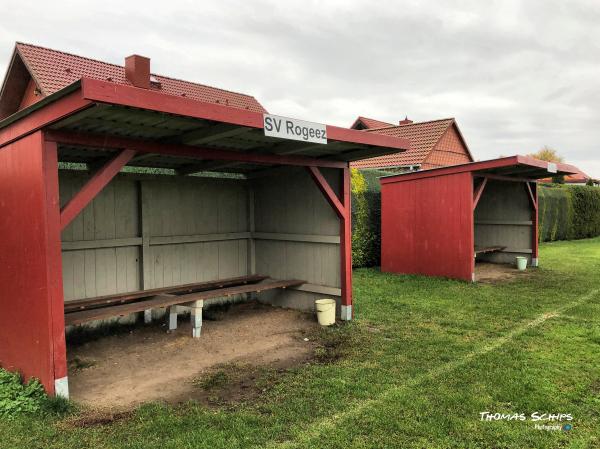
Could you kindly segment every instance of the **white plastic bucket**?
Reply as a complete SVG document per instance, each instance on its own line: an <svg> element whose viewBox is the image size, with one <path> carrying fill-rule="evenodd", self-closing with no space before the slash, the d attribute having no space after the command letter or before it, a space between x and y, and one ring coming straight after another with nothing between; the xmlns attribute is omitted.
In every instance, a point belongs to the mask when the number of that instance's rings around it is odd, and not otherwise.
<svg viewBox="0 0 600 449"><path fill-rule="evenodd" d="M519 256L517 256L516 259L516 263L518 270L523 271L525 271L527 266L527 257Z"/></svg>
<svg viewBox="0 0 600 449"><path fill-rule="evenodd" d="M323 326L327 326L335 324L336 302L334 299L319 299L315 301L318 323Z"/></svg>

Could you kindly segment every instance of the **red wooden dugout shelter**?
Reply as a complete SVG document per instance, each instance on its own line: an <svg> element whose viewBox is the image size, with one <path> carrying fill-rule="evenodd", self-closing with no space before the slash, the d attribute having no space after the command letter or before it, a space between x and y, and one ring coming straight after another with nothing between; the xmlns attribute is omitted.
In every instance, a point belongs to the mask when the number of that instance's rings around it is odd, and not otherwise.
<svg viewBox="0 0 600 449"><path fill-rule="evenodd" d="M536 180L552 174L568 174L575 171L574 167L564 164L553 164L522 155L496 159L385 177L381 178L381 268L386 272L429 275L475 281L475 263L479 260L498 263L514 263L516 255L527 257L529 265L538 266L538 193Z"/></svg>
<svg viewBox="0 0 600 449"><path fill-rule="evenodd" d="M187 282L198 281L208 269L216 271L200 280L211 281L219 277L261 274L279 279L284 277L301 280L272 298L273 303L310 310L315 299L324 295L338 298L338 313L344 320L352 317L350 191L349 162L408 149L407 140L326 125L327 144L289 140L264 135L264 113L172 95L145 88L86 77L0 120L0 366L21 372L25 378L38 377L49 393L68 395L65 320L66 302L99 295L99 277L108 246L117 253L116 285L112 293L176 285L185 275L168 278L159 268L168 262L187 270ZM107 211L92 207L111 186L125 193L112 195L125 219L113 226L108 239L96 223L106 219ZM174 259L177 252L161 253L168 245L206 245L224 241L221 247L214 246L215 262L191 271L197 246L186 247L186 263ZM139 178L121 172L124 165L174 170L173 176ZM216 222L211 235L192 229L178 229L178 215ZM240 175L240 179L200 180L188 175L200 171L227 172ZM86 163L89 171L58 170L61 162ZM76 293L89 279L96 280L94 293ZM142 215L157 212L157 220L141 221L136 214L141 207ZM92 255L96 271L79 271ZM193 192L183 192L184 183L194 183ZM186 209L173 206L177 201L194 206ZM226 247L237 251L230 260ZM148 195L162 198L148 204ZM218 196L227 188L232 196ZM198 203L204 189L211 191ZM246 209L253 218L249 222L244 214ZM236 204L228 210L228 197ZM120 275L133 277L120 283ZM148 66L140 76L149 77Z"/></svg>

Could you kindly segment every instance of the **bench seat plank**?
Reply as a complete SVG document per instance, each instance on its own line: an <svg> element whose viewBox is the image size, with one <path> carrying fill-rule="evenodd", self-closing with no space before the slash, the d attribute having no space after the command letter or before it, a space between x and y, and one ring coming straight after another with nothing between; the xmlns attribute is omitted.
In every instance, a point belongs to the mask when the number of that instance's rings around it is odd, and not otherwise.
<svg viewBox="0 0 600 449"><path fill-rule="evenodd" d="M502 250L506 249L506 246L499 246L481 247L477 247L476 245L475 250L475 254L504 251Z"/></svg>
<svg viewBox="0 0 600 449"><path fill-rule="evenodd" d="M230 287L245 284L253 284L264 280L269 277L261 275L251 275L238 277L228 278L205 282L187 284L175 286L144 290L130 292L83 299L66 302L64 305L65 313L93 308L102 307L136 301L141 299L154 297L163 294L176 294L191 293L203 290L212 290L216 288Z"/></svg>
<svg viewBox="0 0 600 449"><path fill-rule="evenodd" d="M174 296L170 294L160 294L148 299L130 303L112 305L104 307L78 311L69 312L65 314L65 324L70 325L80 324L85 322L126 315L150 309L166 307L190 302L200 300L204 300L213 298L226 297L240 294L264 291L279 288L284 288L298 286L306 282L302 280L281 280L277 281L269 281L256 284L235 286L179 295Z"/></svg>

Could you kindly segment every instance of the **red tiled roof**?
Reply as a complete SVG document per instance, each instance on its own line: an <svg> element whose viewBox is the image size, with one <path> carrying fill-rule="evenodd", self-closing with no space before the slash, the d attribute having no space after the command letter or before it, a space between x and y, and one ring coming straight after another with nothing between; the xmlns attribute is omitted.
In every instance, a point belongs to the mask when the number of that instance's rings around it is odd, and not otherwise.
<svg viewBox="0 0 600 449"><path fill-rule="evenodd" d="M358 168L364 168L420 165L424 162L444 134L456 121L452 118L424 122L406 124L395 126L364 130L366 132L373 132L390 136L406 138L410 140L411 144L411 148L405 152L387 155L355 162L351 166Z"/></svg>
<svg viewBox="0 0 600 449"><path fill-rule="evenodd" d="M582 184L586 184L589 179L591 179L596 182L593 178L577 168L577 173L569 175L564 176L564 183ZM550 178L544 178L539 181L542 182L551 183L553 178L549 177Z"/></svg>
<svg viewBox="0 0 600 449"><path fill-rule="evenodd" d="M353 128L360 122L368 129L382 128L387 127L391 127L395 125L393 124L365 117L359 116L355 121L351 127L352 128Z"/></svg>
<svg viewBox="0 0 600 449"><path fill-rule="evenodd" d="M75 82L84 77L113 82L119 84L132 85L126 78L124 67L29 44L17 43L15 49L32 75L43 95L47 96ZM151 89L175 96L184 96L195 100L212 103L218 103L227 106L259 112L266 112L262 105L252 96L233 92L195 83L153 74L152 76L160 83L160 87L151 84Z"/></svg>

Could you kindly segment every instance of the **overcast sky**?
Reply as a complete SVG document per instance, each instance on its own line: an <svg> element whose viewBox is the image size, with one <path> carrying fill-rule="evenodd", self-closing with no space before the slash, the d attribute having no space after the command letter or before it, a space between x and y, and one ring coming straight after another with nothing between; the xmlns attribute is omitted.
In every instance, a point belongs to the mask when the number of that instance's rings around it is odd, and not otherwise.
<svg viewBox="0 0 600 449"><path fill-rule="evenodd" d="M358 114L395 123L406 116L416 121L455 117L476 159L534 152L545 145L555 148L567 161L600 179L600 0L564 1L370 1L221 1L216 2L171 0L160 2L122 1L89 2L54 0L51 7L18 3L3 9L0 21L0 70L5 71L15 40L36 44L121 64L125 56L136 53L151 57L153 72L254 95L271 113L349 127Z"/></svg>

